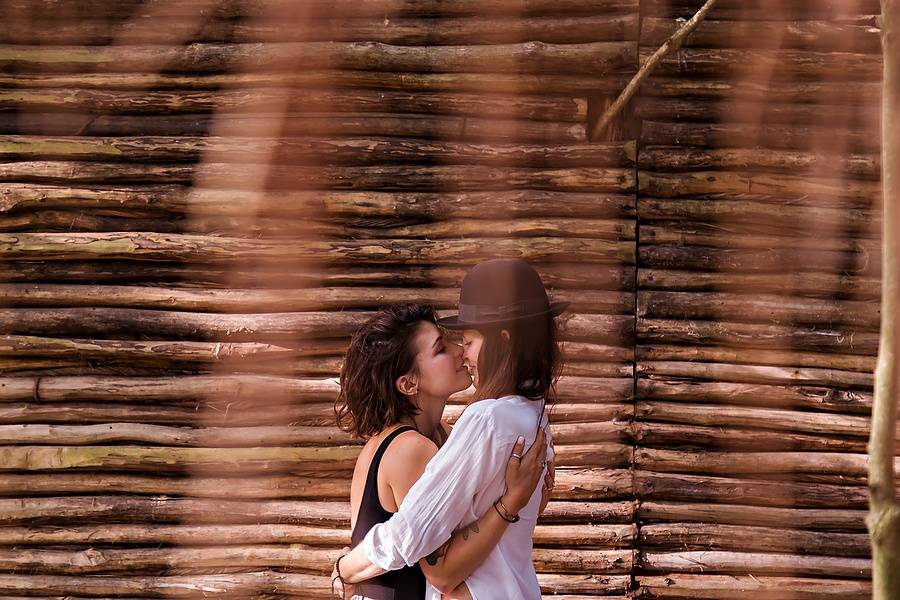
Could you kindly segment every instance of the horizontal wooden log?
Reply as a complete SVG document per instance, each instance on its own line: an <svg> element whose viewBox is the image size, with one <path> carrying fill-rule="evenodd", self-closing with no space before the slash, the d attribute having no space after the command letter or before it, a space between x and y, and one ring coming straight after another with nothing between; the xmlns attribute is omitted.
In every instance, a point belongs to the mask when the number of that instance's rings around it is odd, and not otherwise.
<svg viewBox="0 0 900 600"><path fill-rule="evenodd" d="M773 99L764 103L757 99L733 99L725 103L718 101L648 96L636 100L635 109L636 115L648 120L671 122L687 122L707 124L739 124L744 128L772 124L818 126L823 127L833 126L832 135L841 135L837 140L806 139L806 148L841 148L835 141L843 141L843 135L853 131L870 133L876 131L880 125L879 116L866 110L871 102L877 102L878 96L862 96L847 99L842 103L840 96L830 97L828 107L798 102L779 102ZM829 115L824 117L823 112Z"/></svg>
<svg viewBox="0 0 900 600"><path fill-rule="evenodd" d="M865 522L866 510L830 508L812 509L808 508L757 506L699 503L676 503L664 502L641 502L635 511L639 518L648 523L678 521L702 523L741 525L778 528L836 531L866 532Z"/></svg>
<svg viewBox="0 0 900 600"><path fill-rule="evenodd" d="M737 46L763 49L770 48L777 42L779 47L830 52L837 48L858 52L876 53L880 51L879 32L877 28L860 25L823 21L723 21L706 18L684 41L685 47L700 47L733 48ZM651 17L642 19L641 27L640 44L650 46L660 46L676 31L677 23L674 19Z"/></svg>
<svg viewBox="0 0 900 600"><path fill-rule="evenodd" d="M821 78L867 81L878 81L881 68L880 55L876 54L828 51L824 52L785 49L771 50L720 48L711 49L701 48L680 48L663 59L657 67L657 74L668 76L680 75L722 77L739 75L743 64L754 64L756 68L765 68L769 77L786 80L815 80ZM642 63L648 60L655 48L640 48L640 59Z"/></svg>
<svg viewBox="0 0 900 600"><path fill-rule="evenodd" d="M304 595L313 598L328 598L330 593L330 582L325 575L317 576L306 574L256 570L256 572L226 574L177 576L173 575L97 576L68 576L0 574L0 592L8 593L47 594L68 594L74 592L79 594L129 596L166 598L195 598L199 595L222 597L245 597L249 594L271 593Z"/></svg>
<svg viewBox="0 0 900 600"><path fill-rule="evenodd" d="M862 388L867 391L871 391L874 379L872 373L862 373L829 369L804 368L800 369L757 365L738 365L715 363L701 363L670 361L642 361L637 367L637 371L643 375L666 376L725 382L799 385L830 386L842 388Z"/></svg>
<svg viewBox="0 0 900 600"><path fill-rule="evenodd" d="M749 77L718 79L655 76L651 78L652 85L644 86L641 93L645 96L676 98L699 98L724 100L730 102L746 101L760 103L764 105L771 103L816 103L827 97L832 105L871 103L876 107L881 91L881 82L871 82L857 81L851 87L840 81L833 81L828 78L818 81L792 80L787 81L767 79L763 81Z"/></svg>
<svg viewBox="0 0 900 600"><path fill-rule="evenodd" d="M701 171L686 173L653 173L640 171L638 175L639 191L649 195L666 198L718 193L737 194L747 193L760 194L783 194L791 196L801 195L838 197L853 200L872 202L878 196L880 187L876 182L813 178L781 174L715 171Z"/></svg>
<svg viewBox="0 0 900 600"><path fill-rule="evenodd" d="M819 230L814 232L815 238L807 238L791 235L791 231L774 234L754 230L754 226L735 227L731 236L722 236L721 225L710 223L669 222L665 225L649 224L641 227L642 241L645 235L649 247L673 245L688 252L695 252L701 257L708 257L719 251L738 250L755 250L759 255L764 249L776 252L795 252L799 255L820 252L824 258L815 263L818 269L829 269L843 255L847 255L848 259L860 264L859 270L877 273L880 267L865 267L864 260L880 264L881 249L877 239L836 236L831 230ZM802 218L802 211L798 210L798 218Z"/></svg>
<svg viewBox="0 0 900 600"><path fill-rule="evenodd" d="M615 75L598 76L594 75L507 73L428 73L330 70L318 71L302 70L285 77L285 73L250 73L198 75L126 73L51 75L18 74L14 77L0 74L0 86L26 89L71 88L127 90L153 89L158 90L207 90L232 87L238 89L271 87L276 89L347 88L362 88L412 92L473 92L508 95L517 93L540 95L551 89L560 94L615 93L627 83L627 77Z"/></svg>
<svg viewBox="0 0 900 600"><path fill-rule="evenodd" d="M640 532L640 545L652 548L676 548L692 550L726 550L748 552L783 552L789 554L806 554L833 557L870 557L869 538L863 533L812 532L770 528L737 526L733 525L673 523L675 524L643 525Z"/></svg>
<svg viewBox="0 0 900 600"><path fill-rule="evenodd" d="M778 431L777 432L719 425L710 426L686 424L675 424L643 421L629 424L629 438L640 445L666 449L672 447L737 451L798 451L860 453L866 452L866 439L861 437L837 436L824 436L815 434Z"/></svg>
<svg viewBox="0 0 900 600"><path fill-rule="evenodd" d="M372 265L350 263L338 266L305 265L288 271L276 265L225 265L199 262L188 264L165 261L141 262L122 260L84 260L73 261L0 263L0 282L34 282L108 283L116 285L140 283L218 289L249 287L260 289L276 289L314 287L322 285L384 285L418 287L428 285L459 286L468 269L465 265L411 265L402 263L380 268ZM635 268L629 264L609 265L603 269L597 269L589 263L576 264L570 261L557 263L534 263L544 282L550 288L609 290L634 290Z"/></svg>
<svg viewBox="0 0 900 600"><path fill-rule="evenodd" d="M234 42L365 41L404 45L442 45L468 43L514 43L535 40L552 43L577 43L601 41L634 40L637 33L637 13L600 15L517 17L497 18L492 28L480 17L446 17L426 20L414 17L354 19L350 18L316 19L315 24L299 27L286 27L283 21L256 18L250 22L216 19L205 22L189 33L191 40L201 42L219 42L224 39ZM121 23L83 19L73 22L54 20L22 22L4 32L0 39L3 43L54 45L106 45L123 38L134 44L176 44L185 26L184 19L155 17L151 23L142 21Z"/></svg>
<svg viewBox="0 0 900 600"><path fill-rule="evenodd" d="M107 495L16 498L0 499L0 522L4 527L79 524L109 525L113 523L136 524L143 527L149 524L199 525L204 524L287 524L349 529L350 505L346 502L325 501L254 499L242 500L207 498L175 498L167 496L118 495ZM631 530L635 506L635 502L580 502L552 500L540 518L541 528L546 528L547 539L552 540L556 525L584 524L587 520L595 524L616 524L609 532L622 531L621 526ZM342 498L347 499L350 490L348 486L342 490ZM11 476L27 481L34 476ZM133 476L117 476L126 479Z"/></svg>
<svg viewBox="0 0 900 600"><path fill-rule="evenodd" d="M45 424L97 424L117 422L181 426L244 427L279 426L287 422L297 426L334 426L333 401L313 402L268 401L264 404L259 400L219 400L214 397L206 401L180 403L174 406L149 406L115 402L61 403L3 403L0 407L0 424L26 424L38 422ZM633 406L624 402L632 396L629 390L610 400L597 399L593 396L581 396L578 404L553 404L551 409L554 421L560 423L607 422L611 420L626 420L634 415ZM463 404L447 405L444 417L454 423L464 409ZM620 387L632 386L630 378L622 378Z"/></svg>
<svg viewBox="0 0 900 600"><path fill-rule="evenodd" d="M808 297L845 298L860 300L873 300L879 298L880 278L856 274L795 272L781 273L704 272L643 268L639 271L637 282L642 289L667 289L677 291L739 292L796 294Z"/></svg>
<svg viewBox="0 0 900 600"><path fill-rule="evenodd" d="M785 265L790 265L802 274L811 273L844 273L868 278L877 276L880 271L880 262L868 253L797 248L721 248L698 246L682 246L674 245L641 245L638 249L638 258L642 266L658 269L675 269L744 272L757 273L784 272Z"/></svg>
<svg viewBox="0 0 900 600"><path fill-rule="evenodd" d="M243 545L230 546L115 549L90 548L80 551L21 549L14 551L0 549L0 570L20 570L44 574L60 574L148 573L160 568L170 573L202 573L211 569L230 569L289 568L310 572L325 572L334 558L335 549L321 549L300 544L282 545ZM541 572L560 573L576 573L588 571L599 574L613 574L628 573L632 567L632 550L583 550L577 553L570 550L548 549L535 549L533 554L536 569Z"/></svg>
<svg viewBox="0 0 900 600"><path fill-rule="evenodd" d="M374 17L397 16L434 17L456 15L496 15L509 14L518 16L544 14L588 13L601 14L633 12L637 5L636 0L605 0L587 3L583 0L497 0L464 0L449 7L439 0L424 0L412 5L396 0L373 0L362 7L349 0L330 1L317 0L308 4L304 19L328 17ZM298 19L294 12L296 6L288 0L261 3L257 0L243 0L222 6L212 6L202 0L190 0L168 9L165 16L194 17L199 7L206 9L210 17L222 18L247 17L288 19L294 24ZM59 0L51 0L40 13L44 18L65 19L86 17L110 19L133 17L136 9L143 5L139 0L125 0L115 6L109 7L102 2L92 1L76 7ZM26 0L16 0L8 6L22 16L32 14L35 6ZM154 16L159 13L153 12L143 17Z"/></svg>
<svg viewBox="0 0 900 600"><path fill-rule="evenodd" d="M634 550L592 550L552 549L534 548L533 553L533 559L536 570L542 572L579 574L583 573L602 574L618 574L629 573L633 567L634 561Z"/></svg>
<svg viewBox="0 0 900 600"><path fill-rule="evenodd" d="M754 20L769 20L776 17L783 20L830 19L842 22L846 20L853 22L866 16L870 16L878 13L878 4L872 0L861 0L849 6L839 0L827 0L817 3L809 3L802 0L789 0L771 8L745 4L734 0L726 0L722 4L718 4L712 11L712 15L720 15L729 20L735 19ZM694 13L689 11L698 4L693 0L648 0L647 11L653 15L665 15L670 17L689 16Z"/></svg>
<svg viewBox="0 0 900 600"><path fill-rule="evenodd" d="M880 318L880 307L876 302L832 301L759 294L752 296L727 293L699 293L660 291L640 291L637 296L637 316L646 318L715 319L760 322L783 325L802 324L818 324L828 327L843 324L864 329L877 328Z"/></svg>
<svg viewBox="0 0 900 600"><path fill-rule="evenodd" d="M752 600L762 597L771 600L865 600L871 597L871 583L867 581L813 577L808 578L758 575L723 575L670 573L665 576L641 576L638 581L639 587L635 597L640 598L707 600Z"/></svg>
<svg viewBox="0 0 900 600"><path fill-rule="evenodd" d="M0 234L0 257L9 260L78 260L86 259L175 260L193 260L215 262L242 260L313 260L329 263L348 261L360 263L384 263L403 262L423 265L438 262L459 262L471 265L483 259L483 253L466 240L423 241L419 240L395 241L389 244L375 240L318 241L256 240L210 236L161 234L134 232L130 233L84 233L80 234L40 233ZM526 240L497 240L491 244L491 255L513 257L536 261L575 257L583 261L604 261L634 264L634 243L572 238L531 238Z"/></svg>
<svg viewBox="0 0 900 600"><path fill-rule="evenodd" d="M769 150L765 152L749 149L701 149L665 146L649 146L641 149L639 165L642 169L662 171L729 170L756 169L794 174L807 172L811 175L820 173L832 176L843 173L854 179L879 179L881 159L875 154L858 155L830 154L781 150Z"/></svg>
<svg viewBox="0 0 900 600"><path fill-rule="evenodd" d="M370 317L371 313L359 311L330 312L260 313L242 315L113 308L96 309L85 307L70 309L12 309L0 310L0 331L16 334L59 335L82 333L95 336L118 335L151 331L158 337L185 337L197 339L251 341L255 336L292 338L297 339L319 337L329 338L342 337L352 333Z"/></svg>
<svg viewBox="0 0 900 600"><path fill-rule="evenodd" d="M678 401L732 404L777 408L809 409L820 411L861 414L869 414L872 404L872 394L866 391L854 390L844 390L821 386L787 385L767 385L761 384L706 381L685 381L652 376L640 378L637 382L637 394L639 398Z"/></svg>
<svg viewBox="0 0 900 600"><path fill-rule="evenodd" d="M241 472L249 474L265 474L275 472L318 473L324 471L336 472L353 471L360 448L354 446L252 447L173 447L121 445L117 446L36 446L17 445L0 447L0 471L52 471L82 470L143 472L192 472L215 474ZM559 466L625 468L631 460L631 448L621 443L596 443L556 445L556 461ZM608 439L616 434L601 431L600 439Z"/></svg>
<svg viewBox="0 0 900 600"><path fill-rule="evenodd" d="M43 444L86 445L104 444L114 442L127 442L175 447L270 447L299 445L310 446L353 445L362 443L336 427L284 426L220 428L202 428L174 427L133 423L108 423L100 425L46 425L42 424L0 425L0 444L11 445ZM571 442L573 437L564 426L559 431L561 437L554 432L554 439L560 441L567 439ZM577 427L578 434L588 433L593 427ZM559 424L551 427L560 428Z"/></svg>
<svg viewBox="0 0 900 600"><path fill-rule="evenodd" d="M612 596L612 594L624 594L630 586L630 575L584 574L567 575L544 573L538 573L537 577L542 593L547 594L544 598L558 598L565 600L567 599L556 594L584 594L590 596L571 596L571 600L584 600L595 595L601 595L611 600L625 600L625 596Z"/></svg>
<svg viewBox="0 0 900 600"><path fill-rule="evenodd" d="M269 114L233 114L111 115L93 115L85 113L34 112L24 113L0 112L0 132L7 134L46 136L203 136L211 134L231 136L256 135L271 130L276 123L282 135L288 137L311 136L327 137L342 136L371 136L502 143L575 144L587 141L584 126L579 123L442 115L398 114Z"/></svg>
<svg viewBox="0 0 900 600"><path fill-rule="evenodd" d="M505 168L486 166L426 166L384 165L365 167L290 167L286 165L266 165L275 189L304 189L437 190L474 190L527 188L566 191L633 192L636 183L633 170L621 168L595 168L545 169ZM50 183L65 181L84 183L117 183L132 182L188 184L200 177L209 187L249 189L257 188L259 166L207 162L200 165L140 164L105 162L32 161L28 162L0 163L0 181Z"/></svg>
<svg viewBox="0 0 900 600"><path fill-rule="evenodd" d="M298 544L286 545L245 545L189 548L185 547L164 548L104 549L90 548L79 551L28 549L23 548L15 551L0 549L0 570L63 575L121 573L136 574L143 573L147 574L161 570L174 574L198 574L215 569L232 570L238 568L246 571L263 568L291 568L302 572L323 573L333 560L334 550L326 550Z"/></svg>
<svg viewBox="0 0 900 600"><path fill-rule="evenodd" d="M749 347L773 349L780 349L793 347L818 351L825 350L840 351L847 354L876 355L878 341L876 333L853 331L848 327L826 329L822 328L797 326L792 327L772 325L725 322L649 319L639 319L637 325L638 339L643 342L669 343L718 344L735 347Z"/></svg>
<svg viewBox="0 0 900 600"><path fill-rule="evenodd" d="M76 402L154 404L178 403L195 404L199 402L224 403L251 402L240 406L269 406L284 403L301 404L327 401L332 403L340 390L335 379L316 379L237 374L152 377L147 378L125 377L72 377L0 378L0 402L32 401L37 402ZM632 383L625 379L561 377L555 386L556 400L561 403L574 402L586 403L617 402L630 397ZM466 392L451 397L451 403L465 403L472 398Z"/></svg>
<svg viewBox="0 0 900 600"><path fill-rule="evenodd" d="M249 448L180 448L141 446L96 446L7 446L0 448L0 470L15 471L70 470L86 470L90 469L134 471L185 471L189 470L226 472L237 471L263 473L289 470L314 471L329 469L336 471L353 470L360 448L351 446L305 447Z"/></svg>
<svg viewBox="0 0 900 600"><path fill-rule="evenodd" d="M355 311L225 314L117 308L11 309L0 310L0 332L24 335L90 335L114 337L149 331L160 337L190 338L214 341L247 341L268 339L300 340L325 339L349 336L373 315L369 311ZM634 318L625 315L579 314L566 316L559 325L561 340L620 345L631 338Z"/></svg>
<svg viewBox="0 0 900 600"><path fill-rule="evenodd" d="M370 227L364 226L341 228L334 237L404 240L411 239L508 238L520 238L533 237L603 239L614 241L634 240L636 225L632 220L605 220L582 218L537 218L492 220L478 219L455 219L442 222L407 225ZM244 228L244 236L258 231L269 238L269 231L273 232L272 237L278 233L278 225L269 230L264 224ZM197 226L215 233L218 225L215 219L208 227L202 218ZM231 231L240 232L240 220L236 219L227 223ZM284 229L285 238L296 235L297 227ZM313 224L310 235L316 235L318 227ZM334 230L335 225L325 227Z"/></svg>
<svg viewBox="0 0 900 600"><path fill-rule="evenodd" d="M850 151L869 152L877 150L879 142L866 130L788 123L784 124L665 122L660 114L642 121L641 140L644 144L673 145L680 144L703 147L751 147L758 146L783 150L806 150L816 145L825 145L820 140L828 140L827 145L833 147L838 141Z"/></svg>
<svg viewBox="0 0 900 600"><path fill-rule="evenodd" d="M378 91L362 89L352 90L298 89L287 92L287 107L283 93L274 94L275 89L224 89L205 91L176 90L170 91L131 91L96 89L41 89L25 91L7 89L0 91L0 110L22 109L39 114L41 110L78 111L103 115L122 114L134 115L145 114L164 119L176 114L228 113L229 120L256 112L264 114L276 110L283 119L297 114L312 113L321 118L324 113L376 113L380 116L393 113L418 114L430 116L453 115L498 119L512 119L560 121L578 123L587 117L587 101L581 98L539 95L529 96L517 94L504 97L478 94ZM54 25L58 30L66 28L65 23ZM351 22L344 20L340 23L347 27Z"/></svg>
<svg viewBox="0 0 900 600"><path fill-rule="evenodd" d="M723 573L783 574L788 575L841 577L865 579L871 577L871 564L868 559L856 558L753 553L742 552L704 551L688 551L667 553L644 551L639 558L639 563L642 568L652 572Z"/></svg>
<svg viewBox="0 0 900 600"><path fill-rule="evenodd" d="M188 161L205 160L228 163L264 162L268 161L293 165L316 164L376 165L393 163L416 164L488 164L545 167L604 166L623 166L632 163L634 151L622 143L563 145L521 145L470 143L439 140L360 138L283 138L274 139L242 137L238 139L219 135L207 137L184 136L68 137L16 136L0 136L0 159L31 160L80 160L91 161L114 160L145 162ZM862 156L855 160L851 157L847 159L862 169L867 167ZM868 167L879 164L870 160Z"/></svg>
<svg viewBox="0 0 900 600"><path fill-rule="evenodd" d="M739 349L715 346L684 346L664 344L655 344L651 346L639 346L637 355L641 361L694 361L739 364L750 364L776 366L808 367L870 373L874 371L876 357L828 352L813 352L798 350Z"/></svg>
<svg viewBox="0 0 900 600"><path fill-rule="evenodd" d="M577 44L551 44L533 41L516 44L480 44L453 46L404 46L370 42L327 42L212 43L194 43L187 46L146 45L76 46L0 46L0 69L51 73L82 72L142 72L162 70L184 73L214 73L232 70L283 71L290 72L301 66L310 70L327 68L405 72L515 72L582 73L595 74L632 68L636 59L636 42L593 42ZM869 64L858 59L850 64L863 69Z"/></svg>
<svg viewBox="0 0 900 600"><path fill-rule="evenodd" d="M341 287L265 290L232 288L225 290L146 286L36 284L0 284L0 302L7 307L28 306L44 308L90 306L96 307L145 308L224 313L235 312L291 312L324 310L371 309L390 304L428 304L440 309L453 309L459 299L459 289L453 288ZM621 314L631 311L634 306L634 294L626 292L550 290L553 300L569 302L573 311Z"/></svg>
<svg viewBox="0 0 900 600"><path fill-rule="evenodd" d="M351 223L370 223L436 220L489 218L500 204L507 218L532 217L633 218L635 214L634 196L527 190L446 193L408 192L325 191L311 192L261 193L235 190L195 189L171 185L92 188L88 187L44 186L12 183L0 189L0 212L12 213L51 209L100 211L106 209L129 212L157 210L159 215L182 214L192 216L248 216L250 206L261 215L282 217L297 214L298 207L309 207L324 218Z"/></svg>
<svg viewBox="0 0 900 600"><path fill-rule="evenodd" d="M278 524L322 527L326 526L349 529L350 507L348 501L250 499L244 500L208 498L175 498L167 496L139 496L140 486L130 495L105 495L101 495L49 497L24 497L0 499L0 506L3 510L0 522L4 527L23 526L78 524L93 524L131 523L143 527L152 524L182 524L189 525L212 524L250 525L255 524ZM630 513L627 506L608 505L609 519L624 520ZM15 478L25 482L36 480L34 475L20 476L5 476L4 489L9 490ZM141 481L140 477L118 475L118 479ZM548 506L576 507L564 503L552 502ZM575 510L580 515L590 515L588 510ZM346 499L350 488L344 488L341 495ZM82 479L89 480L97 475L80 475ZM219 484L229 485L229 480L218 480ZM191 490L188 480L183 490ZM200 481L214 485L216 480ZM108 481L116 481L112 476L106 476ZM62 479L75 479L63 474ZM177 487L171 487L172 493L176 493Z"/></svg>
<svg viewBox="0 0 900 600"><path fill-rule="evenodd" d="M0 384L0 396L3 402L29 401L40 402L130 402L138 404L195 403L199 401L253 401L264 397L268 403L290 402L303 403L334 399L339 391L338 383L332 379L308 379L251 375L224 375L172 376L157 378L107 377L88 377L4 378Z"/></svg>
<svg viewBox="0 0 900 600"><path fill-rule="evenodd" d="M865 486L854 486L786 481L769 481L683 474L659 473L638 470L634 473L634 493L640 500L694 502L757 505L774 507L831 508L838 506L848 509L865 509L868 505L868 494Z"/></svg>
<svg viewBox="0 0 900 600"><path fill-rule="evenodd" d="M295 240L299 238L316 239L339 239L404 240L478 238L571 237L620 241L635 239L635 225L634 221L566 218L533 218L493 220L479 219L457 219L434 223L399 224L362 222L357 225L347 224L325 223L318 220L282 219L274 217L258 217L249 222L245 216L201 216L182 218L151 218L136 216L85 214L81 211L39 211L31 213L0 216L0 232L27 232L31 231L77 233L153 232L159 234L211 235L242 239Z"/></svg>
<svg viewBox="0 0 900 600"><path fill-rule="evenodd" d="M819 452L713 452L709 451L697 452L643 448L637 448L635 452L635 464L640 468L653 471L668 472L701 473L723 475L794 473L801 474L838 475L849 478L864 477L868 471L868 459L866 454L854 454Z"/></svg>
<svg viewBox="0 0 900 600"><path fill-rule="evenodd" d="M735 197L713 198L706 199L682 199L678 200L641 198L641 218L646 220L724 222L741 226L750 225L758 231L788 233L800 236L812 231L819 232L841 231L843 235L851 235L855 232L862 237L867 237L871 233L876 235L882 219L870 210L845 205L833 208L822 206L807 206L788 200L769 202L763 196L757 201ZM798 214L802 214L807 227L801 226L797 221Z"/></svg>
<svg viewBox="0 0 900 600"><path fill-rule="evenodd" d="M869 437L869 416L838 415L831 413L816 413L764 408L717 405L714 411L710 411L708 405L653 401L651 402L638 402L636 408L636 418L643 420L685 424L692 425L744 427L773 430L784 432L788 431L832 436Z"/></svg>
<svg viewBox="0 0 900 600"><path fill-rule="evenodd" d="M0 544L18 546L99 545L120 544L208 546L258 544L303 544L309 546L345 546L350 544L350 528L334 528L279 524L229 525L107 525L93 526L39 527L10 527L0 528Z"/></svg>
<svg viewBox="0 0 900 600"><path fill-rule="evenodd" d="M26 495L115 494L140 494L154 496L160 495L223 500L303 499L319 501L326 500L345 500L349 498L350 478L310 477L295 475L279 475L256 477L211 477L195 472L189 477L134 475L119 473L58 472L50 477L43 473L5 473L0 476L0 496L16 498ZM312 524L323 521L342 522L344 517L336 518L333 509L326 510L317 504L298 512L299 520L281 521ZM581 499L590 498L590 492L581 491ZM561 492L559 496L562 500L567 494ZM570 491L569 496L577 495Z"/></svg>
<svg viewBox="0 0 900 600"><path fill-rule="evenodd" d="M303 544L313 546L342 546L350 544L350 529L345 527L340 528L289 524L217 525L104 524L92 526L77 525L61 527L0 527L0 545L13 545L17 546L134 544L151 545L159 544L187 546L209 546L253 544ZM540 525L534 530L535 547L595 547L622 548L630 546L635 539L636 525Z"/></svg>
<svg viewBox="0 0 900 600"><path fill-rule="evenodd" d="M133 365L152 366L172 368L188 366L198 367L221 364L236 368L239 364L252 370L252 362L280 360L282 369L295 358L313 356L331 356L343 352L346 346L342 341L331 340L308 345L304 348L292 348L274 345L249 342L226 343L210 342L177 342L157 341L135 342L123 340L66 339L30 336L0 336L0 357L45 357L72 358L81 362L100 360L120 363L129 362ZM260 365L261 370L265 370L266 365Z"/></svg>

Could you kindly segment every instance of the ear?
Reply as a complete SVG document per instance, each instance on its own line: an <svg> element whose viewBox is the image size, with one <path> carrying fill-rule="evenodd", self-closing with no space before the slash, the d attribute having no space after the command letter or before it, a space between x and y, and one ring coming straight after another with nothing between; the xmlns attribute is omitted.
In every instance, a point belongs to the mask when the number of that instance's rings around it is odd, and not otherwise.
<svg viewBox="0 0 900 600"><path fill-rule="evenodd" d="M503 339L508 342L510 338L510 333L508 330L504 329L502 330L501 330L500 334Z"/></svg>
<svg viewBox="0 0 900 600"><path fill-rule="evenodd" d="M396 380L395 385L398 391L403 394L409 396L414 396L418 390L418 384L416 376L410 374L406 374L401 376Z"/></svg>

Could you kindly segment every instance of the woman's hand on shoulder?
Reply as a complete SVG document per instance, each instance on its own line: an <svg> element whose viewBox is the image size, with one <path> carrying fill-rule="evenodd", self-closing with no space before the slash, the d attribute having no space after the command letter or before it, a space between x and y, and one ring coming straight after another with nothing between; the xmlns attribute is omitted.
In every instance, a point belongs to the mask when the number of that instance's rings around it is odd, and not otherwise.
<svg viewBox="0 0 900 600"><path fill-rule="evenodd" d="M542 428L538 431L535 441L527 452L523 454L525 439L521 435L516 442L507 464L506 473L506 492L501 500L506 509L515 514L525 507L533 494L544 470L547 452L546 429Z"/></svg>

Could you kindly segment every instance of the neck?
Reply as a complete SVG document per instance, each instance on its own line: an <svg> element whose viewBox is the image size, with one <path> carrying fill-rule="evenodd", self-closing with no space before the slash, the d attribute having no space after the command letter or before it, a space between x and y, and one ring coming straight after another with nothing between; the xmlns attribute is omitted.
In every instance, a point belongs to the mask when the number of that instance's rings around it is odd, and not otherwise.
<svg viewBox="0 0 900 600"><path fill-rule="evenodd" d="M412 417L403 418L400 423L413 426L418 432L427 437L434 438L435 431L437 430L448 398L437 399L435 398L422 398L421 395L419 399L421 405L432 408L420 409L419 413Z"/></svg>

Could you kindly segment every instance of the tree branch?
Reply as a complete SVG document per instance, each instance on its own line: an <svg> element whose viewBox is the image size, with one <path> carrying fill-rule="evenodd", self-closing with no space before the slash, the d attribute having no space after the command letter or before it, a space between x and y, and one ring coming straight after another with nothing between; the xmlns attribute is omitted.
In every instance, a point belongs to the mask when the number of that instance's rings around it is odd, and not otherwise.
<svg viewBox="0 0 900 600"><path fill-rule="evenodd" d="M717 0L707 0L694 16L669 38L659 48L641 67L619 96L607 109L593 128L589 131L588 138L594 141L606 131L612 121L634 95L644 81L664 57L680 47L688 35L695 29L717 2Z"/></svg>

